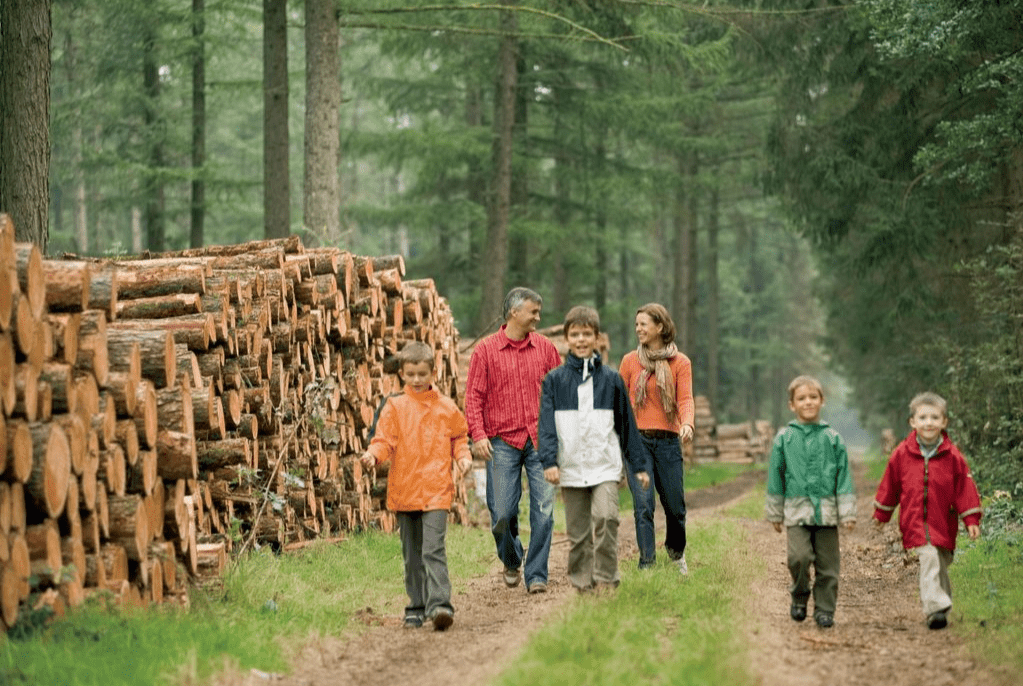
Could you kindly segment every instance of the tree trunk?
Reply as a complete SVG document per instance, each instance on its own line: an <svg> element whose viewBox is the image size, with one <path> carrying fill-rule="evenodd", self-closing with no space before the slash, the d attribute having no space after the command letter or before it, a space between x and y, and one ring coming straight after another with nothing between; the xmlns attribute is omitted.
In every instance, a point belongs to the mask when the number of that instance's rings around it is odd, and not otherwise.
<svg viewBox="0 0 1023 686"><path fill-rule="evenodd" d="M490 324L501 319L506 276L508 268L508 225L510 210L515 98L517 75L517 40L514 35L517 28L517 20L513 12L503 10L500 15L502 36L498 57L498 76L494 107L493 183L487 209L487 239L482 263L486 270L483 281L479 314L479 326L489 328ZM514 0L502 0L502 5L512 5Z"/></svg>
<svg viewBox="0 0 1023 686"><path fill-rule="evenodd" d="M706 257L708 297L707 304L708 314L706 339L707 353L707 396L713 409L718 407L719 384L720 308L719 256L720 204L720 176L715 172L708 211L708 252Z"/></svg>
<svg viewBox="0 0 1023 686"><path fill-rule="evenodd" d="M553 90L554 98L554 134L553 138L554 152L554 221L561 236L570 236L571 209L570 157L567 127L564 125L563 110L567 105L568 94L566 88L555 86ZM567 251L555 248L552 252L554 285L551 307L556 317L568 310L571 300L571 286L566 263Z"/></svg>
<svg viewBox="0 0 1023 686"><path fill-rule="evenodd" d="M86 187L83 165L83 139L81 107L77 104L72 108L70 122L71 132L72 198L74 233L77 252L87 254L89 250L89 239L87 219ZM77 46L74 40L73 32L69 29L66 33L64 42L66 75L68 86L75 103L80 96L80 89L77 84L77 65L76 58Z"/></svg>
<svg viewBox="0 0 1023 686"><path fill-rule="evenodd" d="M192 32L194 44L192 79L192 168L190 246L194 248L201 247L204 243L205 197L204 167L206 158L205 46L205 0L192 0Z"/></svg>
<svg viewBox="0 0 1023 686"><path fill-rule="evenodd" d="M337 12L333 0L306 0L305 42L306 46L306 101L305 124L305 176L303 192L304 228L325 245L337 245L340 241L340 191L338 176L340 150L339 139L339 124L341 99L339 39Z"/></svg>
<svg viewBox="0 0 1023 686"><path fill-rule="evenodd" d="M264 237L269 238L287 237L290 231L289 127L288 120L287 25L286 0L264 0L264 178Z"/></svg>
<svg viewBox="0 0 1023 686"><path fill-rule="evenodd" d="M15 226L17 241L34 242L45 253L48 240L50 141L49 124L51 59L51 0L1 0L0 8L0 114L0 209L10 214Z"/></svg>
<svg viewBox="0 0 1023 686"><path fill-rule="evenodd" d="M163 128L159 112L160 80L155 31L154 26L148 25L144 28L143 47L143 76L145 97L144 112L144 125L149 141L149 168L146 174L143 193L145 200L144 217L147 247L152 252L162 252L165 248L165 205L164 186L161 179L165 161Z"/></svg>

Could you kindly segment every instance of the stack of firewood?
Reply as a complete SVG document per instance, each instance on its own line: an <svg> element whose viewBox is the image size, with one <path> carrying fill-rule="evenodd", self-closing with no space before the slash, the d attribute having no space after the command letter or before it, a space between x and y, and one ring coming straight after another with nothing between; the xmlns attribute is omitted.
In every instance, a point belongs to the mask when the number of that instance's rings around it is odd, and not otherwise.
<svg viewBox="0 0 1023 686"><path fill-rule="evenodd" d="M188 580L217 579L231 553L259 546L291 548L370 526L392 531L394 517L384 509L386 474L365 474L359 462L378 403L401 386L388 361L410 340L423 340L436 349L437 386L442 393L457 397L457 333L450 310L430 279L406 281L401 256L365 258L334 248L304 249L298 237L116 260L44 259L35 245L15 243L10 218L0 214L0 532L0 621L11 627L25 603L45 603L58 610L102 589L127 602L185 601ZM459 483L454 519L465 521L466 489Z"/></svg>
<svg viewBox="0 0 1023 686"><path fill-rule="evenodd" d="M716 438L716 419L713 413L709 400L706 396L698 395L694 397L694 436L691 446L692 457L698 462L718 460L718 444Z"/></svg>
<svg viewBox="0 0 1023 686"><path fill-rule="evenodd" d="M719 460L726 462L749 463L765 459L769 454L773 437L772 424L764 419L733 424L718 424L717 432Z"/></svg>

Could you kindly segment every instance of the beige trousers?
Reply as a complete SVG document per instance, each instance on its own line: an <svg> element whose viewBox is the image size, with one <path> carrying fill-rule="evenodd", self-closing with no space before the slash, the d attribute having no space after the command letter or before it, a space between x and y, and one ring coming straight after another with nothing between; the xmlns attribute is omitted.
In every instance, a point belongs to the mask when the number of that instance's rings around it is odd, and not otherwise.
<svg viewBox="0 0 1023 686"><path fill-rule="evenodd" d="M562 496L565 506L566 528L570 544L568 564L568 574L571 584L578 589L587 589L599 584L617 585L620 580L618 565L618 482L605 482L590 487L580 488L562 487Z"/></svg>
<svg viewBox="0 0 1023 686"><path fill-rule="evenodd" d="M951 595L951 588L948 573L948 568L953 559L953 551L928 544L915 549L918 556L920 566L919 575L920 594L924 615L928 616L939 611L947 611L952 606Z"/></svg>

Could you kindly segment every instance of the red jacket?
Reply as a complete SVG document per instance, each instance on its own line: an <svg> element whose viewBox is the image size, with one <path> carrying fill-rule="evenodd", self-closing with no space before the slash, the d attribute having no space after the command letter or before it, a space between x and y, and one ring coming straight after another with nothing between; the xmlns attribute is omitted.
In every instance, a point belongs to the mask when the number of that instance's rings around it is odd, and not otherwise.
<svg viewBox="0 0 1023 686"><path fill-rule="evenodd" d="M402 394L388 399L381 412L376 432L368 449L378 463L390 461L387 489L387 508L392 511L422 511L450 509L455 491L451 463L463 459L471 459L467 441L467 427L465 418L451 399L440 395L433 387L418 394L406 385Z"/></svg>
<svg viewBox="0 0 1023 686"><path fill-rule="evenodd" d="M910 549L929 544L954 551L958 528L958 520L961 516L967 526L979 524L982 514L979 495L965 459L943 431L943 441L930 459L924 459L914 430L892 453L876 494L874 517L883 523L889 521L896 506L900 507L899 523L905 549Z"/></svg>

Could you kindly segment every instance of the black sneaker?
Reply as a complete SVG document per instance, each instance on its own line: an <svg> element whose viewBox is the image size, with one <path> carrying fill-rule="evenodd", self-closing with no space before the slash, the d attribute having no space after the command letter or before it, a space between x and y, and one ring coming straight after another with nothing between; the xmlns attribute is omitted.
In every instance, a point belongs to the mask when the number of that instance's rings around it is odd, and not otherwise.
<svg viewBox="0 0 1023 686"><path fill-rule="evenodd" d="M805 620L807 616L807 606L793 603L790 608L790 615L793 620L797 622L801 622Z"/></svg>
<svg viewBox="0 0 1023 686"><path fill-rule="evenodd" d="M434 612L432 617L433 627L435 631L444 631L450 627L453 623L453 614L451 611L444 608L440 608Z"/></svg>
<svg viewBox="0 0 1023 686"><path fill-rule="evenodd" d="M821 611L819 612L815 612L814 619L819 628L830 628L834 625L833 614Z"/></svg>
<svg viewBox="0 0 1023 686"><path fill-rule="evenodd" d="M403 627L409 629L420 628L423 626L424 622L422 617L414 615L409 615L404 618L403 623Z"/></svg>
<svg viewBox="0 0 1023 686"><path fill-rule="evenodd" d="M945 611L939 611L928 616L927 621L927 627L933 630L944 629L947 625L947 617Z"/></svg>

